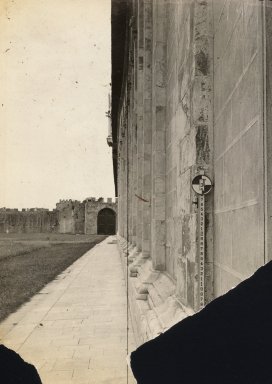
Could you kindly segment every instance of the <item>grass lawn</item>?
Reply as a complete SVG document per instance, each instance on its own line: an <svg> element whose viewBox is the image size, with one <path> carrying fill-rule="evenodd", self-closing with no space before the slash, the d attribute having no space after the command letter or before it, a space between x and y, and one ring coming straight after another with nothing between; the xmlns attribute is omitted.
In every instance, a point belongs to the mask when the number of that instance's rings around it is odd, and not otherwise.
<svg viewBox="0 0 272 384"><path fill-rule="evenodd" d="M4 320L8 315L16 311L18 307L27 301L35 294L41 290L47 283L51 281L75 261L95 245L106 238L106 236L46 234L0 234L0 321Z"/></svg>

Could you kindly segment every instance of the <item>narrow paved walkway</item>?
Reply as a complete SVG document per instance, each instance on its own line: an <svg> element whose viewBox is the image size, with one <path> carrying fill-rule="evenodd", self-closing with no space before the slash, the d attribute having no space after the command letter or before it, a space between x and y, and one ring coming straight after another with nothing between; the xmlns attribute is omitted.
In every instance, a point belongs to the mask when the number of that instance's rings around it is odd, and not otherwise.
<svg viewBox="0 0 272 384"><path fill-rule="evenodd" d="M109 237L89 251L35 296L25 305L0 324L0 342L16 351L27 361L35 365L41 377L43 384L127 384L126 350L127 340L127 309L125 283L119 254L117 248L115 237ZM132 334L130 329L129 336L129 352L135 348ZM130 372L128 383L135 383Z"/></svg>

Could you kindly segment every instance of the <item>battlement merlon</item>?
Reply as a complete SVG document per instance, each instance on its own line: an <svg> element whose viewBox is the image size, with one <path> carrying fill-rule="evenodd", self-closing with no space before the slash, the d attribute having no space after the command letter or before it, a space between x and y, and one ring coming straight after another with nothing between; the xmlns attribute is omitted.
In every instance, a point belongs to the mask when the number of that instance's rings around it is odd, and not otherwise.
<svg viewBox="0 0 272 384"><path fill-rule="evenodd" d="M68 199L64 199L62 200L58 200L60 201L56 204L64 203L66 204L73 203L82 203L78 200Z"/></svg>
<svg viewBox="0 0 272 384"><path fill-rule="evenodd" d="M78 200L74 200L71 199L67 200L60 200L56 205L56 209L59 210L60 210L71 207L72 208L77 208L81 206L82 204L83 203Z"/></svg>
<svg viewBox="0 0 272 384"><path fill-rule="evenodd" d="M115 204L117 203L117 199L116 197L114 202L113 199L114 198L109 197L111 198L106 198L106 199L102 197L98 198L93 197L89 197L85 199L84 202L98 203L109 204Z"/></svg>
<svg viewBox="0 0 272 384"><path fill-rule="evenodd" d="M23 213L27 212L36 213L53 212L53 210L51 211L47 208L24 208L20 209L16 208L10 208L2 207L1 209L0 207L0 212L3 213L5 212L17 214L19 213Z"/></svg>

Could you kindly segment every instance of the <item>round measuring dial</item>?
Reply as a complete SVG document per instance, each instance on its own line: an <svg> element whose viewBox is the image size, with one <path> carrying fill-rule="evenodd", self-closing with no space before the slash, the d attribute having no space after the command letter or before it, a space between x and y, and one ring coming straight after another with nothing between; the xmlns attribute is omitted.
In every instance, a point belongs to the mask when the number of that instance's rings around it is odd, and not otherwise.
<svg viewBox="0 0 272 384"><path fill-rule="evenodd" d="M194 177L192 181L192 187L195 192L200 195L204 195L209 193L212 187L212 183L210 179L207 176L203 175L199 175L195 177Z"/></svg>

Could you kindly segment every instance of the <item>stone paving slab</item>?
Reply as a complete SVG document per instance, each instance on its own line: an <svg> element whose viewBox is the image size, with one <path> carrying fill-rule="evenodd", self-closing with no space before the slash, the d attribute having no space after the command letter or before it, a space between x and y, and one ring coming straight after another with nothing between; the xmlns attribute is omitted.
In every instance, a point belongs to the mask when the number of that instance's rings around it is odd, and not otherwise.
<svg viewBox="0 0 272 384"><path fill-rule="evenodd" d="M113 237L109 237L89 251L68 268L53 281L46 286L26 304L0 324L0 342L19 353L23 359L35 365L41 377L43 384L131 384L136 383L126 363L127 349L127 308L125 284L119 253ZM129 342L129 354L135 347L132 331L129 324L128 344Z"/></svg>

